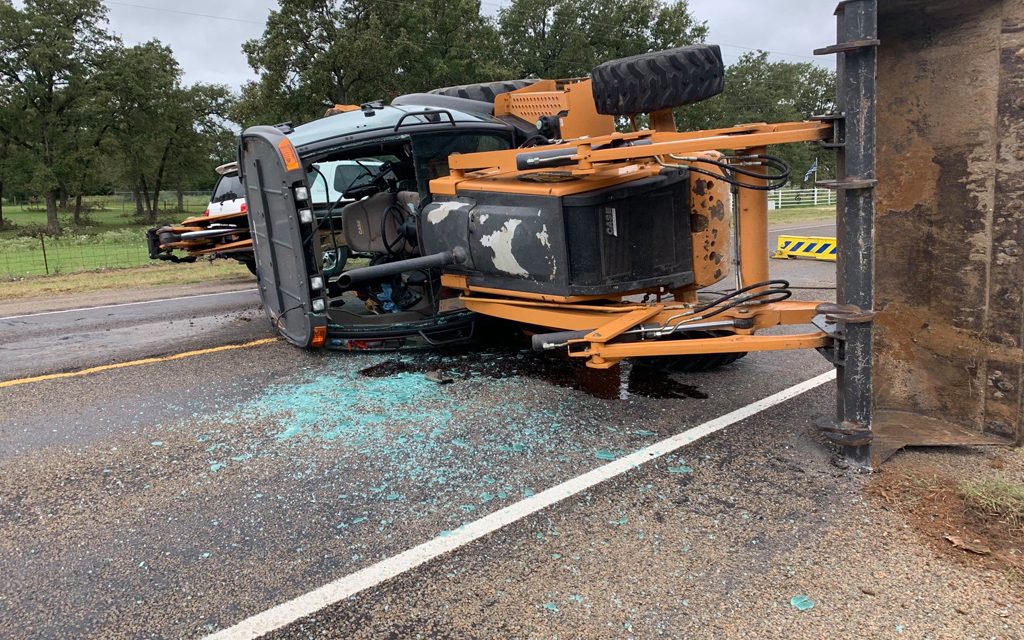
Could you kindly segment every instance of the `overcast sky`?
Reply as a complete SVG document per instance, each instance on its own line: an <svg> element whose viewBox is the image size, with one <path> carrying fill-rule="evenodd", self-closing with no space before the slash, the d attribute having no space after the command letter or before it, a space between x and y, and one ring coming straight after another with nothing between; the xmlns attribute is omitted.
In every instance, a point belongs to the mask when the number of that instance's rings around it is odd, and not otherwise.
<svg viewBox="0 0 1024 640"><path fill-rule="evenodd" d="M109 10L110 27L129 45L155 38L172 47L185 72L187 82L223 83L235 88L254 76L241 51L242 43L261 34L268 11L277 6L277 0L176 0L172 3L165 0L104 0ZM689 0L691 9L698 19L707 21L711 31L707 42L721 45L726 63L732 63L748 49L762 49L770 51L773 58L799 62L815 61L831 68L834 64L833 56L814 59L812 49L832 44L835 39L834 11L837 0ZM482 0L484 12L495 13L508 0Z"/></svg>

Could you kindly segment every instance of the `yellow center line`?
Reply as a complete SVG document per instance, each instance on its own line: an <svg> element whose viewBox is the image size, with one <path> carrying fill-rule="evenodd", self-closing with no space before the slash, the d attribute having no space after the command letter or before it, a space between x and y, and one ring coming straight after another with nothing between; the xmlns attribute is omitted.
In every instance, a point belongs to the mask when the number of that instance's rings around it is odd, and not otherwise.
<svg viewBox="0 0 1024 640"><path fill-rule="evenodd" d="M12 387L19 385L64 378L78 377L115 369L152 364L176 360L218 352L248 348L274 342L277 338L264 338L244 343L227 345L178 353L166 356L146 358L142 359L92 367L76 371L50 374L4 381L0 381L0 388Z"/></svg>

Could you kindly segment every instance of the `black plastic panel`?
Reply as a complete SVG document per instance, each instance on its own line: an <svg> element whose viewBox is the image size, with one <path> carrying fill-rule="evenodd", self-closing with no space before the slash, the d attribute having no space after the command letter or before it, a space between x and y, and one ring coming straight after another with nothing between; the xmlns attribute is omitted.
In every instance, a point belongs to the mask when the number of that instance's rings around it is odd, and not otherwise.
<svg viewBox="0 0 1024 640"><path fill-rule="evenodd" d="M455 200L438 199L424 209L420 221L423 252L432 253L462 247L469 251L470 261L447 271L468 275L471 285L561 296L614 294L660 286L681 287L693 282L689 208L689 173L681 170L569 197L523 195L494 192L465 191Z"/></svg>

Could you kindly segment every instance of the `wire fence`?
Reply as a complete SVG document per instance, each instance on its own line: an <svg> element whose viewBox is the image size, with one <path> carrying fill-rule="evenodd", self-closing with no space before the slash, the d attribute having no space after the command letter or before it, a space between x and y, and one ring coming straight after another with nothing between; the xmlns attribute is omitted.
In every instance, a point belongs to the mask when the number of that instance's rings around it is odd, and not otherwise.
<svg viewBox="0 0 1024 640"><path fill-rule="evenodd" d="M144 212L148 209L132 191L118 191L110 194L87 196L83 199L83 212L88 213L95 211L116 212L125 214L135 212ZM186 213L191 212L200 212L209 204L211 191L185 191L180 193L172 191L162 193L158 200L158 211L167 213L172 212ZM45 202L40 198L34 197L28 199L6 198L2 201L5 207L16 207L19 211L45 213Z"/></svg>
<svg viewBox="0 0 1024 640"><path fill-rule="evenodd" d="M159 200L157 210L164 212L202 212L209 203L211 193L207 191L193 191L191 192L182 192L180 201L175 192L164 194ZM111 209L126 212L139 210L135 196L130 192L116 192L108 196L107 206Z"/></svg>
<svg viewBox="0 0 1024 640"><path fill-rule="evenodd" d="M42 275L64 274L99 269L145 266L149 261L144 232L136 228L120 230L88 235L65 235L53 237L43 234L0 240L0 279L11 279Z"/></svg>
<svg viewBox="0 0 1024 640"><path fill-rule="evenodd" d="M144 231L152 224L147 215L138 216L138 204L132 192L117 192L83 198L80 220L77 225L71 208L62 208L58 211L62 234L54 236L46 234L46 205L35 199L27 201L3 200L3 223L0 227L0 280L45 275L64 274L101 269L135 267L151 264ZM198 215L209 205L210 192L183 192L180 197L172 190L165 199L161 197L156 218L158 223L177 222L186 217Z"/></svg>

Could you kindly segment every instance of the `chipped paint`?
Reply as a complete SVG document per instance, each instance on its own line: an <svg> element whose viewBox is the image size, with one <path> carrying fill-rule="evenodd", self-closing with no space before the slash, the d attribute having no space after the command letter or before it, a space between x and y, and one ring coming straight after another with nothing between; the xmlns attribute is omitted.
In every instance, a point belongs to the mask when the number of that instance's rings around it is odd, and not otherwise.
<svg viewBox="0 0 1024 640"><path fill-rule="evenodd" d="M455 201L436 203L427 214L427 221L435 225L444 221L452 211L460 210L466 206L465 204Z"/></svg>
<svg viewBox="0 0 1024 640"><path fill-rule="evenodd" d="M491 249L495 253L492 260L495 268L506 273L525 277L530 274L518 263L512 251L512 243L516 228L521 224L522 220L516 219L508 219L499 231L480 237L480 244Z"/></svg>
<svg viewBox="0 0 1024 640"><path fill-rule="evenodd" d="M690 177L691 203L690 225L693 266L696 287L710 286L720 280L726 275L731 259L731 252L729 244L730 228L730 220L726 214L731 208L731 195L726 182L694 173Z"/></svg>
<svg viewBox="0 0 1024 640"><path fill-rule="evenodd" d="M544 224L541 231L535 234L538 239L545 248L550 248L549 235L547 229L546 224Z"/></svg>

